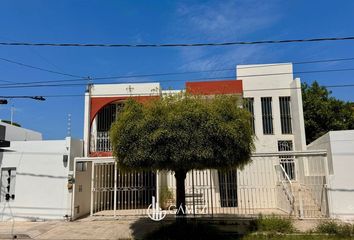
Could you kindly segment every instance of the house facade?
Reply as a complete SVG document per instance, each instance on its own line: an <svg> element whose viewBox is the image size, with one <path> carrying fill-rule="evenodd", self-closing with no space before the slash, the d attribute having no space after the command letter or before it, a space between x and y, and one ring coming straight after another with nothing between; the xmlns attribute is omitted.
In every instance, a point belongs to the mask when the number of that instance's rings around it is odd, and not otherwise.
<svg viewBox="0 0 354 240"><path fill-rule="evenodd" d="M300 79L294 77L291 63L262 65L241 65L236 68L237 79L200 82L187 82L185 89L171 91L162 89L159 83L96 84L89 86L85 95L84 140L84 157L75 159L75 166L81 169L75 171L73 218L88 214L95 215L114 215L145 214L148 207L152 202L152 197L157 197L159 204L171 209L175 208L173 197L166 199L161 196L174 196L176 186L173 172L135 172L125 173L116 168L109 139L109 130L111 125L119 115L119 111L124 105L124 101L129 98L134 98L141 102L181 91L204 95L231 94L239 95L243 100L243 107L249 110L252 115L252 126L254 130L256 150L252 157L253 162L242 169L232 169L223 172L215 170L192 171L187 174L186 185L186 200L189 213L198 214L246 214L244 215L275 212L305 216L307 210L323 216L324 209L310 193L301 193L301 184L308 178L304 174L302 159L312 157L324 158L325 152L308 152L306 148ZM323 182L315 184L318 189L323 188Z"/></svg>

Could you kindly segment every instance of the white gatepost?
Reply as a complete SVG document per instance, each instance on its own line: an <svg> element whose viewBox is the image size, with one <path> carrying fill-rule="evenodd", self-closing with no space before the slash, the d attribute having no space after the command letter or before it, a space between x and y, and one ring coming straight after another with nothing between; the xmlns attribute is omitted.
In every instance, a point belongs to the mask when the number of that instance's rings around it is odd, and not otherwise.
<svg viewBox="0 0 354 240"><path fill-rule="evenodd" d="M159 172L160 171L156 170L156 204L157 206L156 207L158 211L160 207L159 203L160 205L159 200Z"/></svg>
<svg viewBox="0 0 354 240"><path fill-rule="evenodd" d="M91 199L90 212L90 216L93 216L93 210L94 202L93 204L94 198L94 177L95 163L96 162L92 161L92 165L91 178Z"/></svg>
<svg viewBox="0 0 354 240"><path fill-rule="evenodd" d="M116 213L117 201L117 163L115 160L114 165L114 218L116 217Z"/></svg>
<svg viewBox="0 0 354 240"><path fill-rule="evenodd" d="M324 161L325 177L325 182L326 180L324 187L325 187L325 191L327 198L327 205L328 217L331 217L331 208L332 206L331 195L329 191L330 184L329 181L329 175L328 160L327 155L323 157Z"/></svg>

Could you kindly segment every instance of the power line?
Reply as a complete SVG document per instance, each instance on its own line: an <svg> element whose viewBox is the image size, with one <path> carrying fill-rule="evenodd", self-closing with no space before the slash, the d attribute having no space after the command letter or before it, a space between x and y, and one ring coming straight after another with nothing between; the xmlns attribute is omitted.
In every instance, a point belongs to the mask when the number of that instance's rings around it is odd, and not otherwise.
<svg viewBox="0 0 354 240"><path fill-rule="evenodd" d="M337 72L354 71L354 68L345 68L343 69L333 69L317 70L303 71L285 72L275 73L263 74L259 74L241 75L237 76L238 79L248 77L252 77L275 76L287 75L302 74L324 73L333 72ZM17 84L0 84L0 88L23 88L46 87L56 87L77 86L86 86L88 83L67 83L47 84L41 84L45 82L41 82L38 84L29 83ZM209 77L189 79L173 79L165 80L167 79L155 80L139 80L120 82L118 83L142 83L157 82L155 81L162 82L173 82L188 81L192 81L218 79L234 79L236 76L225 76L221 77ZM99 80L110 79L112 78L99 78ZM61 80L64 81L74 81L72 80ZM103 83L106 84L111 84L109 83ZM56 81L57 82L60 80Z"/></svg>
<svg viewBox="0 0 354 240"><path fill-rule="evenodd" d="M84 77L67 73L60 72L47 69L40 67L38 67L23 63L8 59L0 57L0 60L10 63L25 67L34 69L51 73L60 75L73 77L80 78L86 78Z"/></svg>
<svg viewBox="0 0 354 240"><path fill-rule="evenodd" d="M88 84L86 83L60 83L56 84L42 84L24 85L20 85L22 86L16 85L9 85L9 86L5 84L4 85L0 85L0 89L3 88L23 88L42 87L61 87L80 86L85 86ZM188 79L191 81L211 80L224 79L230 79L235 77L233 76L226 76L222 77L208 77L200 78ZM128 83L132 84L133 83L144 83L157 82L153 80L146 81L148 80L142 80L140 81L130 81L118 82L121 83ZM186 79L174 79L172 80L160 80L160 82L167 82L182 81L186 81ZM102 83L105 84L115 84L113 83Z"/></svg>
<svg viewBox="0 0 354 240"><path fill-rule="evenodd" d="M53 43L19 42L0 42L0 45L9 46L20 46L55 47L93 47L124 48L150 48L173 47L191 47L214 46L221 46L244 45L269 44L292 43L314 42L329 41L337 41L354 40L354 36L349 36L345 37L333 37L315 38L297 39L275 40L248 41L221 42L219 43L182 43L160 44L109 44L87 43Z"/></svg>
<svg viewBox="0 0 354 240"><path fill-rule="evenodd" d="M155 77L175 75L180 75L200 73L216 72L231 71L235 71L235 68L226 68L222 69L212 69L196 71L171 72L163 73L138 74L128 75L123 75L103 77L92 77L91 80L104 80L117 79L132 78ZM76 82L87 81L88 78L81 77L74 79L52 80L44 81L20 82L16 82L1 80L0 81L5 82L12 83L14 84L0 84L0 86L7 86L26 85L46 83L51 83L72 82ZM341 58L327 59L307 61L301 61L291 63L294 65L312 64L317 63L335 62L346 61L350 61L354 60L354 56L349 58ZM283 65L285 63L271 63L264 66L260 65L245 66L240 69L258 68ZM302 71L297 73L303 73ZM245 76L240 76L243 77ZM135 81L138 82L140 81Z"/></svg>
<svg viewBox="0 0 354 240"><path fill-rule="evenodd" d="M141 93L137 95L133 95L133 96L129 93L123 94L107 94L91 95L91 97L111 96L124 96L131 97L147 96L151 95L152 96L157 96L159 95L155 93L157 92L149 92L145 93ZM257 89L243 90L243 92L263 91L278 90L292 90L301 89L301 87L290 87L286 88L267 88ZM83 97L86 95L84 94L58 94L56 95L43 95L43 97L48 98L55 98L74 97ZM322 85L322 87L329 88L337 88L350 87L354 87L354 84L339 84L335 85ZM162 90L167 92L167 95L169 90Z"/></svg>

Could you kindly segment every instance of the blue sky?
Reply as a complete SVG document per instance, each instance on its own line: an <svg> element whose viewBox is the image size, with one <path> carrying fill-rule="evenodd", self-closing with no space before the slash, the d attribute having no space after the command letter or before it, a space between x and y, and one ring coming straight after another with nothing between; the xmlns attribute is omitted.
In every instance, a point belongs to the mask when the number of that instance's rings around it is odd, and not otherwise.
<svg viewBox="0 0 354 240"><path fill-rule="evenodd" d="M236 1L223 0L219 1L131 1L37 0L30 1L0 0L0 41L104 43L181 43L242 41L340 36L354 36L354 1L305 1L262 1L258 0ZM259 45L217 47L145 49L103 48L65 48L0 46L0 58L6 58L36 66L77 75L94 77L136 74L233 68L238 64L308 61L312 60L354 57L354 40L345 42L328 42L297 44ZM17 99L12 101L7 105L0 105L0 119L10 119L10 105L16 108L14 119L25 127L42 132L46 139L63 139L67 134L67 114L72 114L72 137L82 138L84 97L49 97L43 102ZM0 80L23 82L69 79L70 78L23 67L0 61ZM0 95L49 95L80 94L84 93L84 86L73 86L68 87L0 89ZM306 74L295 74L303 81L310 83L315 80L325 85L354 83L354 71L343 72ZM226 77L235 78L235 71L191 74L181 76L153 77L138 80L164 81L162 87L182 88L185 80L207 77ZM299 65L294 66L294 71L301 71L346 68L353 68L354 61ZM354 88L332 88L334 96L347 101L354 101ZM165 82L178 79L174 82Z"/></svg>

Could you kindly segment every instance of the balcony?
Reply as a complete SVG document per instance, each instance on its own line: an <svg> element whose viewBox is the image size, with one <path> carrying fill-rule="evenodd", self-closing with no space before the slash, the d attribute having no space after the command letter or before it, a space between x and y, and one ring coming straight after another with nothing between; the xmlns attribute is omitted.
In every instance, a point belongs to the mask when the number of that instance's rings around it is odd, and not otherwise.
<svg viewBox="0 0 354 240"><path fill-rule="evenodd" d="M112 148L111 143L109 137L109 132L105 131L101 132L97 132L95 135L91 135L91 139L90 148L91 152L112 152Z"/></svg>

